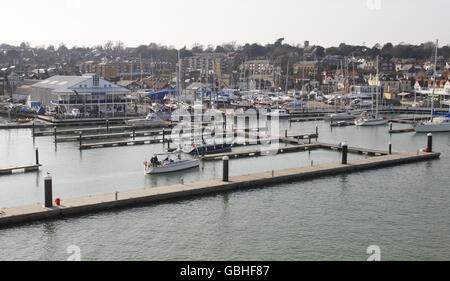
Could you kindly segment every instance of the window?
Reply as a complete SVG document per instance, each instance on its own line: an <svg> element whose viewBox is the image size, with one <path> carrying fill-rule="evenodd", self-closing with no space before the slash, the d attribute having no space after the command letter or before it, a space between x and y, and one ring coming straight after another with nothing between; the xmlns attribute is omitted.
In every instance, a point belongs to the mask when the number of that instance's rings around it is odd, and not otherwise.
<svg viewBox="0 0 450 281"><path fill-rule="evenodd" d="M99 85L99 77L96 75L94 75L93 78L93 85L94 87L98 87Z"/></svg>

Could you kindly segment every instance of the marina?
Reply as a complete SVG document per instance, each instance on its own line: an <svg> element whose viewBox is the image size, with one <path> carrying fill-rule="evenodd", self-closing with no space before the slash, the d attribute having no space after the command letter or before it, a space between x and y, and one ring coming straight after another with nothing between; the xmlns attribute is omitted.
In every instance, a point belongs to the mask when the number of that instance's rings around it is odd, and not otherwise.
<svg viewBox="0 0 450 281"><path fill-rule="evenodd" d="M255 188L276 183L289 182L358 171L367 169L371 169L415 162L439 158L440 153L405 153L360 160L355 160L345 164L329 164L312 167L273 171L272 173L253 174L230 178L226 181L216 180L156 188L147 190L139 190L92 197L67 200L62 200L62 206L49 207L45 208L38 205L3 209L0 214L0 227L32 221L40 220L61 218L67 216L93 212L103 211L115 208L159 202L172 199L181 199L186 197L203 195L212 193L223 192L238 189Z"/></svg>
<svg viewBox="0 0 450 281"><path fill-rule="evenodd" d="M13 1L7 3L4 23L8 26L17 22L17 10L25 13L25 21L39 23L47 29L59 22L65 23L48 38L23 22L14 28L5 28L4 41L0 46L0 260L84 260L137 260L174 261L172 268L181 267L181 272L164 272L165 279L201 279L203 269L211 280L235 277L242 279L278 279L275 261L328 260L388 261L393 260L448 260L450 256L450 197L449 180L450 158L450 46L442 31L445 27L444 2L437 10L428 4L416 9L422 17L405 17L415 8L367 2L362 5L318 4L313 1L281 3L246 3L217 6L191 3L126 3L122 6L79 1L68 5L32 5L31 13ZM188 261L234 261L235 266L192 268ZM424 21L435 26L441 41L430 38L430 32L404 33L407 29L423 31L416 22ZM219 13L229 16L205 25L199 16ZM381 14L395 14L399 28L392 28ZM299 18L300 11L307 30L300 32L292 20ZM366 20L362 24L338 14L362 16ZM133 4L138 8L135 16L121 16ZM261 29L262 18L273 20L272 28ZM334 29L332 36L319 36L325 26ZM259 263L268 264L266 276L260 275ZM85 20L90 11L95 11L95 23ZM386 42L386 38L405 38L401 43ZM238 261L251 261L248 269ZM138 15L156 10L153 16ZM112 39L100 43L97 38ZM158 24L164 28L147 28ZM293 266L294 275L300 269Z"/></svg>

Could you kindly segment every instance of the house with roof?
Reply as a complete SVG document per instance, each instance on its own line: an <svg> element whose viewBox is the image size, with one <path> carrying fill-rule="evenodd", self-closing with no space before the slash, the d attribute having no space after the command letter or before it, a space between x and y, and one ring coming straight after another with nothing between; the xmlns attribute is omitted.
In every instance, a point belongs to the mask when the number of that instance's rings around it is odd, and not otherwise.
<svg viewBox="0 0 450 281"><path fill-rule="evenodd" d="M40 102L44 106L48 106L53 105L59 107L62 112L72 112L73 109L77 109L81 112L91 113L91 115L110 116L125 115L128 111L131 100L128 96L130 91L127 89L114 84L106 80L100 78L95 74L87 74L82 76L55 76L34 84L30 88L30 95L32 100Z"/></svg>

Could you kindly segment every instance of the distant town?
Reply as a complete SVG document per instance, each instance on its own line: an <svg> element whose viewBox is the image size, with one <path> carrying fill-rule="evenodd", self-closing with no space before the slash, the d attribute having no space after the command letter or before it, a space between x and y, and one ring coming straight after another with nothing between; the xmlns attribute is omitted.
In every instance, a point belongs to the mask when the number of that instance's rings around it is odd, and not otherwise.
<svg viewBox="0 0 450 281"><path fill-rule="evenodd" d="M144 90L145 93L166 91L167 94L177 89L177 72L180 77L179 82L181 89L190 90L194 92L204 89L219 91L226 89L236 89L241 91L258 90L269 92L280 92L295 91L306 93L316 90L326 95L335 92L362 94L375 92L378 84L385 100L393 104L408 106L415 102L424 102L433 85L434 65L436 65L436 78L435 93L439 100L446 101L450 98L450 46L439 47L436 64L434 56L435 42L427 42L419 45L401 44L395 46L389 42L383 45L378 44L372 47L347 45L343 43L336 47L325 48L306 41L302 44L295 45L283 44L284 38L280 38L272 44L263 45L257 44L238 45L232 42L216 46L204 46L196 44L190 48L185 47L180 50L154 43L133 48L127 47L121 42L108 42L103 46L67 48L63 43L59 46L31 47L27 42L16 46L4 44L0 45L0 95L7 96L14 100L25 100L32 90L34 85L40 81L56 76L82 77L87 74L94 74L108 82L112 86L127 89L126 94ZM53 81L55 85L69 84L74 81ZM46 104L41 98L40 102L49 106L50 100ZM375 77L378 70L379 76Z"/></svg>

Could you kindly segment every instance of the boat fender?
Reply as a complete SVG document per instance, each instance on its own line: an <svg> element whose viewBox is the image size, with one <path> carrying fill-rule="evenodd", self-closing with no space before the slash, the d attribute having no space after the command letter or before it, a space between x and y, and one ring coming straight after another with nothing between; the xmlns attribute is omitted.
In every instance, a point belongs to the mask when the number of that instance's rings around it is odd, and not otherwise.
<svg viewBox="0 0 450 281"><path fill-rule="evenodd" d="M148 162L146 161L145 160L144 165L147 166Z"/></svg>

